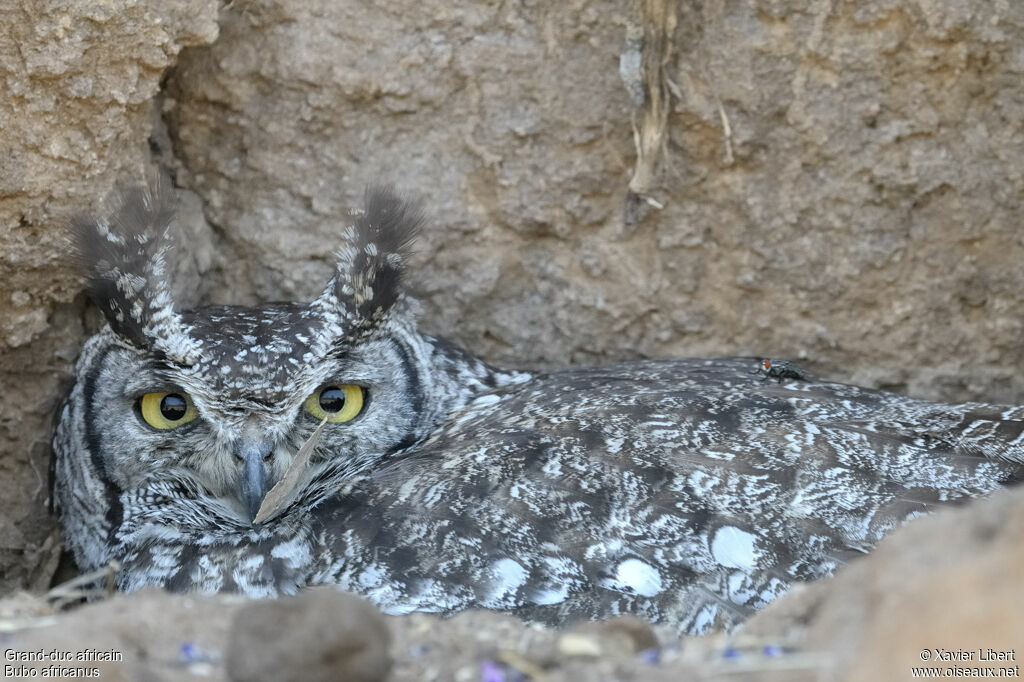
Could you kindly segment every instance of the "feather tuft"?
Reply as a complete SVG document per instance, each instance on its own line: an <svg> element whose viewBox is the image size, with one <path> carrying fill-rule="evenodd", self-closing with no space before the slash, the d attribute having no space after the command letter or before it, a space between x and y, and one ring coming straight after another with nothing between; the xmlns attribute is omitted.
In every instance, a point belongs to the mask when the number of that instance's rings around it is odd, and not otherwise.
<svg viewBox="0 0 1024 682"><path fill-rule="evenodd" d="M328 320L328 327L335 330L335 343L340 336L355 338L356 333L364 334L380 327L403 294L403 278L413 243L424 221L422 210L414 203L402 198L390 186L369 186L364 195L364 209L343 233L344 245L336 252L337 262L335 274L324 293L313 303L313 308Z"/></svg>
<svg viewBox="0 0 1024 682"><path fill-rule="evenodd" d="M172 242L170 231L175 212L174 192L169 178L162 173L151 186L134 187L116 192L108 202L109 211L106 217L78 216L72 220L73 241L79 264L87 275L87 291L94 303L101 309L114 333L137 348L158 350L170 360L182 364L191 364L195 359L195 345L174 306L170 282Z"/></svg>

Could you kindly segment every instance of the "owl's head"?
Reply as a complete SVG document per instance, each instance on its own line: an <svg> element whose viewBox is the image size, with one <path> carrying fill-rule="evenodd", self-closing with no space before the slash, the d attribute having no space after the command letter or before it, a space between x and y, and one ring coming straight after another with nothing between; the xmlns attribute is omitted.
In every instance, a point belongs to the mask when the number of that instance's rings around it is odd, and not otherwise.
<svg viewBox="0 0 1024 682"><path fill-rule="evenodd" d="M368 189L363 212L342 233L335 272L320 296L310 303L275 303L253 307L225 306L178 310L170 282L174 192L165 178L152 187L120 194L107 219L79 218L73 223L78 252L88 273L88 291L109 325L88 342L80 363L80 378L70 406L80 411L83 451L71 455L88 459L104 482L122 491L159 479L187 479L220 500L246 522L253 518L266 492L281 478L301 445L324 419L326 423L312 458L313 466L329 464L357 472L426 434L430 414L443 413L453 404L424 410L438 378L430 358L436 341L416 334L410 305L402 291L402 277L410 243L421 222L421 213L387 189Z"/></svg>

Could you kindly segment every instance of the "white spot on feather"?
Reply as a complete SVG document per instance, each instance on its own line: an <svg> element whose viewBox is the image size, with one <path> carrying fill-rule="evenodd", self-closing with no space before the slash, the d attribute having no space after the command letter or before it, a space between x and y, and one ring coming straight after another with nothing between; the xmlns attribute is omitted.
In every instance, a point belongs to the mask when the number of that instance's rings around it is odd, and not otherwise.
<svg viewBox="0 0 1024 682"><path fill-rule="evenodd" d="M711 628L714 623L718 613L718 609L717 605L709 604L702 607L695 617L690 630L692 634L705 634Z"/></svg>
<svg viewBox="0 0 1024 682"><path fill-rule="evenodd" d="M568 586L561 586L551 589L539 590L533 593L530 598L531 602L537 605L544 606L557 604L563 602L568 596Z"/></svg>
<svg viewBox="0 0 1024 682"><path fill-rule="evenodd" d="M720 565L750 571L755 568L757 555L755 544L756 536L732 526L722 526L715 534L711 543L711 552L715 559Z"/></svg>
<svg viewBox="0 0 1024 682"><path fill-rule="evenodd" d="M508 558L504 558L494 563L491 568L492 572L498 577L500 581L510 589L516 589L525 581L527 573L525 569L517 562Z"/></svg>
<svg viewBox="0 0 1024 682"><path fill-rule="evenodd" d="M287 560L291 566L303 566L312 561L308 544L303 536L299 535L287 541L280 543L273 547L271 554L271 558L283 559Z"/></svg>
<svg viewBox="0 0 1024 682"><path fill-rule="evenodd" d="M473 400L471 404L475 407L480 407L496 403L500 401L500 396L493 394L487 394Z"/></svg>
<svg viewBox="0 0 1024 682"><path fill-rule="evenodd" d="M630 558L620 563L617 568L616 578L618 582L630 588L641 596L652 597L658 594L662 588L662 579L657 569L638 559Z"/></svg>
<svg viewBox="0 0 1024 682"><path fill-rule="evenodd" d="M358 577L359 584L367 588L375 587L381 585L384 581L386 577L385 572L381 567L376 564L371 563L362 571Z"/></svg>
<svg viewBox="0 0 1024 682"><path fill-rule="evenodd" d="M490 572L495 580L495 584L489 595L483 601L483 605L493 608L501 605L503 597L514 594L526 581L528 574L525 568L513 559L503 558L493 563L490 567Z"/></svg>

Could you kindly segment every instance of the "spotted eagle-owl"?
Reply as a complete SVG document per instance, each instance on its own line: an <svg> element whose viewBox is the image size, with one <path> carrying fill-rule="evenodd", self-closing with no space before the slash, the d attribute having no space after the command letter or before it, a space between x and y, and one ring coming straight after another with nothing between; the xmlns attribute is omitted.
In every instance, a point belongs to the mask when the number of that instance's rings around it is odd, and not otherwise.
<svg viewBox="0 0 1024 682"><path fill-rule="evenodd" d="M772 375L754 359L680 359L541 373L497 370L455 346L416 331L415 306L403 291L402 274L420 213L387 190L368 191L365 209L341 235L335 274L314 302L177 309L168 282L173 193L165 180L154 189L126 192L108 219L80 219L74 225L92 296L108 324L85 344L56 435L56 492L67 544L82 570L119 561L118 586L129 591L153 584L177 591L237 591L254 597L291 593L306 585L331 584L366 595L389 613L500 609L546 624L632 613L694 633L734 625L799 582L827 575L904 522L945 503L982 495L1019 478L1024 468L1024 408L974 403L945 405L814 379L794 370ZM269 489L291 476L288 496L268 515L258 517Z"/></svg>

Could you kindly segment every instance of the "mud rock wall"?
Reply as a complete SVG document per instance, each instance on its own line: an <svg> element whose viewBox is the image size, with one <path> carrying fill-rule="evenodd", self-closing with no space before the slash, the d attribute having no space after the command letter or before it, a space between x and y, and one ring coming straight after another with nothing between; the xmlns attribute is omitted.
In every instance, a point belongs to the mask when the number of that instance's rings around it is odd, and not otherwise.
<svg viewBox="0 0 1024 682"><path fill-rule="evenodd" d="M1024 240L1016 220L1022 197L1024 7L1018 3L797 0L706 2L454 3L437 1L372 6L323 0L301 3L268 0L242 3L222 14L222 36L213 46L188 51L169 81L168 120L188 185L203 197L208 215L236 250L224 296L313 296L328 276L327 254L345 212L356 205L366 182L388 179L422 200L433 218L417 261L428 329L455 337L494 360L553 366L643 355L760 353L802 358L832 376L940 398L984 396L1007 400L1023 397L1021 304ZM663 209L628 194L636 163L633 123L649 148L641 189ZM662 61L659 92L650 87L637 60ZM659 94L665 130L653 131L650 108ZM660 28L668 47L651 55Z"/></svg>
<svg viewBox="0 0 1024 682"><path fill-rule="evenodd" d="M91 319L69 267L61 219L77 210L94 208L119 179L141 177L155 164L170 166L183 191L188 252L179 286L189 301L234 302L314 296L327 279L339 229L369 182L387 180L422 201L431 218L414 265L425 329L455 338L495 362L532 366L603 362L640 356L758 354L799 358L824 376L936 398L1022 401L1024 234L1016 225L1024 194L1024 4L929 0L839 0L480 2L337 3L332 0L199 0L38 3L21 0L0 11L0 255L0 588L26 583L37 571L49 525L45 507L50 422Z"/></svg>
<svg viewBox="0 0 1024 682"><path fill-rule="evenodd" d="M46 542L52 528L46 511L52 423L85 331L84 303L68 252L64 223L73 212L94 209L120 178L142 177L150 164L153 98L158 94L162 75L184 46L210 43L218 34L215 0L176 0L153 2L130 0L47 2L17 0L0 4L0 198L0 590L50 579L53 538ZM198 236L202 223L193 223L190 230Z"/></svg>

